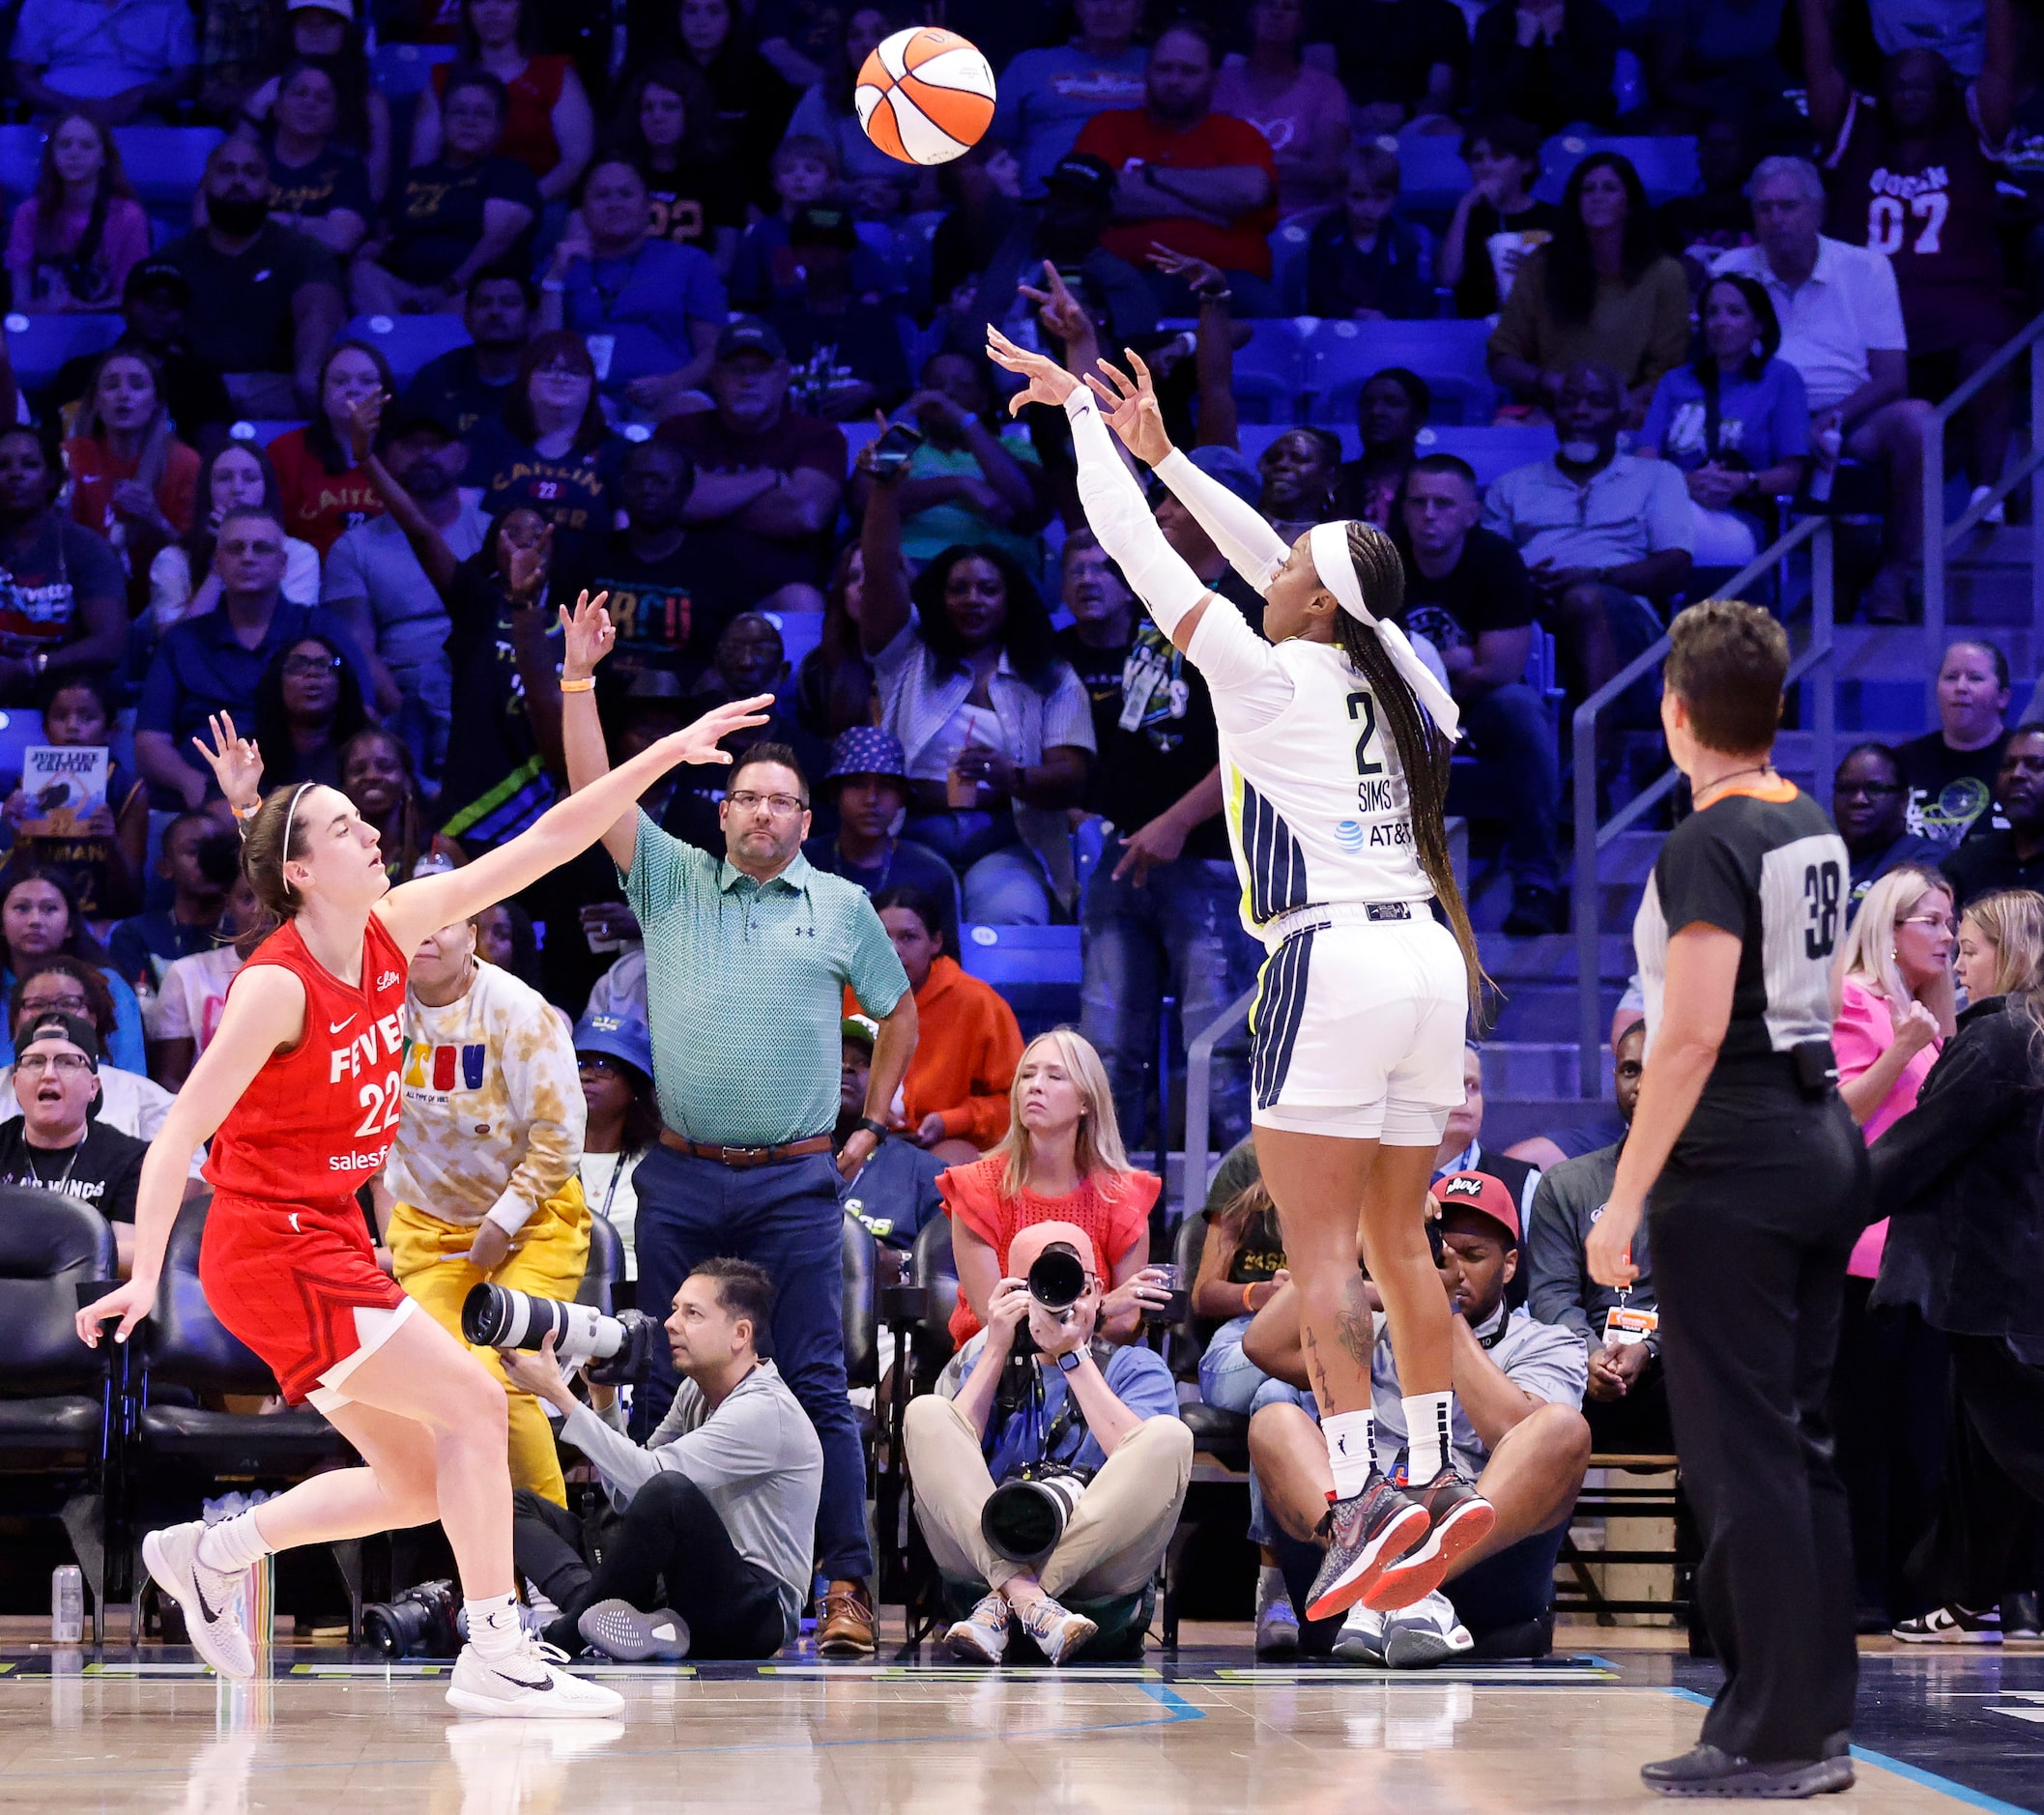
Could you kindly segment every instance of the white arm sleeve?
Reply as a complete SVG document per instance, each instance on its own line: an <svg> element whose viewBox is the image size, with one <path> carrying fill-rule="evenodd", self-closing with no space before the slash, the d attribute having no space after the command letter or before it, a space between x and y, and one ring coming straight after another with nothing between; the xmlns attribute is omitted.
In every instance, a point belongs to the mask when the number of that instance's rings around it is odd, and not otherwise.
<svg viewBox="0 0 2044 1815"><path fill-rule="evenodd" d="M1195 605L1214 600L1199 619L1187 653L1207 678L1218 721L1236 731L1270 722L1291 703L1292 685L1268 644L1251 628L1231 602L1217 597L1166 542L1135 478L1119 456L1091 393L1081 386L1066 401L1078 464L1078 490L1088 520L1104 550L1120 565L1128 584L1167 636Z"/></svg>
<svg viewBox="0 0 2044 1815"><path fill-rule="evenodd" d="M1189 510L1237 573L1261 596L1290 553L1289 546L1256 510L1196 466L1182 450L1176 449L1154 469L1157 475Z"/></svg>

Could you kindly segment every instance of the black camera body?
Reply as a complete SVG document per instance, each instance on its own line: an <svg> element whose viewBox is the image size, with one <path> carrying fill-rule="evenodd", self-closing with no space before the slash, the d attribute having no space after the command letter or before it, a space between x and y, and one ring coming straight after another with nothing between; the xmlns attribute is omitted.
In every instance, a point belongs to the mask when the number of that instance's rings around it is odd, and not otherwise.
<svg viewBox="0 0 2044 1815"><path fill-rule="evenodd" d="M1058 1314L1061 1321L1086 1288L1086 1269L1076 1249L1067 1242L1051 1243L1033 1262L1025 1279L1029 1295L1047 1311ZM1041 1351L1025 1322L1016 1328L1010 1350L1011 1358L1033 1358Z"/></svg>
<svg viewBox="0 0 2044 1815"><path fill-rule="evenodd" d="M459 1601L453 1582L442 1579L417 1584L398 1595L389 1603L371 1603L362 1609L362 1628L365 1645L388 1658L453 1658L462 1647L456 1621Z"/></svg>

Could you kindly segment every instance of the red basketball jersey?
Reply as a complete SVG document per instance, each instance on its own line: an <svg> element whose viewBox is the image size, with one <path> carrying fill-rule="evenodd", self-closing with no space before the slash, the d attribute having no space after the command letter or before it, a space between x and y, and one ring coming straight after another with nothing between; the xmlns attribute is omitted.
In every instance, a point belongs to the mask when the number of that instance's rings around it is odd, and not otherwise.
<svg viewBox="0 0 2044 1815"><path fill-rule="evenodd" d="M265 940L228 993L250 971L265 965L285 968L300 978L306 992L306 1030L297 1047L267 1061L215 1136L203 1174L219 1192L298 1202L349 1196L382 1167L398 1122L402 1099L400 1079L408 961L380 919L372 913L364 936L360 985L347 986L310 955L295 923L288 923Z"/></svg>

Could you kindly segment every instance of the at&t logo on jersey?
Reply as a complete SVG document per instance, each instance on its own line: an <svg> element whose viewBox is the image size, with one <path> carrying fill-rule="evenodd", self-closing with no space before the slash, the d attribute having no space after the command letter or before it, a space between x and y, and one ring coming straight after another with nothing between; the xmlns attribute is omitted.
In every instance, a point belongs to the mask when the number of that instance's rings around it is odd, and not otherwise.
<svg viewBox="0 0 2044 1815"><path fill-rule="evenodd" d="M1356 820L1342 820L1334 826L1334 837L1342 850L1350 852L1362 850L1367 835L1367 828Z"/></svg>

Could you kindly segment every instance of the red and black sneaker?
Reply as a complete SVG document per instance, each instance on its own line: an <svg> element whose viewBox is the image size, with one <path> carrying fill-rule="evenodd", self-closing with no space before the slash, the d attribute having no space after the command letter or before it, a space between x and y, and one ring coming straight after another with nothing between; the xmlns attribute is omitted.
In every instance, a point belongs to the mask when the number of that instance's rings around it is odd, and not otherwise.
<svg viewBox="0 0 2044 1815"><path fill-rule="evenodd" d="M1490 1533L1496 1520L1493 1507L1450 1463L1425 1486L1406 1489L1406 1497L1426 1516L1427 1526L1422 1539L1386 1565L1361 1598L1373 1611L1390 1611L1409 1606L1439 1588L1451 1564Z"/></svg>
<svg viewBox="0 0 2044 1815"><path fill-rule="evenodd" d="M1392 1485L1380 1472L1373 1471L1359 1494L1331 1503L1327 1520L1328 1551L1303 1612L1308 1619L1318 1620L1339 1615L1375 1586L1387 1566L1427 1536L1427 1516L1424 1509Z"/></svg>

